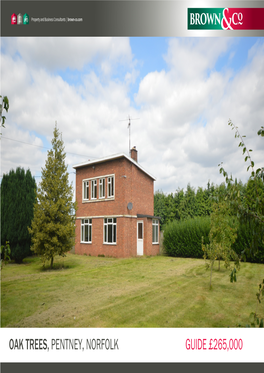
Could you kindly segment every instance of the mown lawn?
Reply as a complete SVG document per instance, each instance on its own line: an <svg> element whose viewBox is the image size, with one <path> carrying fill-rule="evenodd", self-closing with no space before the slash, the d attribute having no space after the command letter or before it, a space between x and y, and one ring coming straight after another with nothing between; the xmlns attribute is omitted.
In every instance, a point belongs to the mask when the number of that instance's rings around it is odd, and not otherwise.
<svg viewBox="0 0 264 373"><path fill-rule="evenodd" d="M220 272L215 268L212 281L213 288L209 291L209 271L205 270L204 260L176 258L162 256L122 259L82 256L68 254L64 259L55 259L56 270L43 269L40 259L35 257L25 259L23 265L8 264L1 270L1 327L8 327L235 327L239 324L246 325L249 321L249 314L256 310L258 285L264 277L264 264L242 263L236 283L230 283L229 278L230 270L225 269L222 263ZM264 316L264 302L258 306L258 311Z"/></svg>

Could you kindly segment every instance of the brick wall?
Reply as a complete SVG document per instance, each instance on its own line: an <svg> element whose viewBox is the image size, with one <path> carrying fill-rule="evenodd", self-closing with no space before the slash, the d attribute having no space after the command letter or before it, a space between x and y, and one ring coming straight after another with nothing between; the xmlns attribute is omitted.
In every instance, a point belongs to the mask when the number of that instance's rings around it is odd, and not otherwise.
<svg viewBox="0 0 264 373"><path fill-rule="evenodd" d="M140 220L143 220L144 226L144 255L157 255L160 251L160 249L159 244L153 244L152 241L152 219L148 218L144 218Z"/></svg>
<svg viewBox="0 0 264 373"><path fill-rule="evenodd" d="M113 160L98 164L95 164L93 169L92 165L76 169L76 193L77 209L76 216L99 216L122 215L127 215L146 214L153 215L154 211L154 189L153 180L136 166L123 157L119 159ZM115 174L115 194L114 199L108 200L98 200L82 203L82 183L83 179L98 178L101 176L110 175ZM132 210L128 210L127 206L130 201L133 205ZM97 182L97 193L99 193L99 179ZM91 194L91 181L90 183L90 196ZM106 190L107 192L107 178L106 180Z"/></svg>
<svg viewBox="0 0 264 373"><path fill-rule="evenodd" d="M95 256L100 255L119 257L128 257L137 255L137 223L136 214L142 214L153 215L154 211L154 183L152 178L151 178L130 161L123 157L117 159L91 165L76 169L76 199L77 203L76 220L76 236L75 253ZM84 179L97 178L115 174L115 194L113 199L99 200L99 179L97 179L97 200L91 202L91 181L89 188L89 201L83 203L82 197L83 191L82 184ZM103 244L103 217L117 216L117 244ZM81 231L81 221L80 217L85 217L92 218L92 243L80 243ZM156 255L152 253L152 219L146 219L146 229L144 247L146 247L145 255ZM133 205L132 210L128 210L127 206L130 201ZM107 197L107 179L105 179L105 189ZM134 216L132 217L118 217L118 215ZM97 216L101 218L94 218Z"/></svg>
<svg viewBox="0 0 264 373"><path fill-rule="evenodd" d="M136 251L137 239L137 231L136 229L137 219L133 218L124 217L120 218L117 218L117 244L103 244L103 218L92 218L92 243L81 243L81 219L76 219L76 236L75 253L83 255L84 254L94 256L103 255L107 257L129 257L137 255Z"/></svg>

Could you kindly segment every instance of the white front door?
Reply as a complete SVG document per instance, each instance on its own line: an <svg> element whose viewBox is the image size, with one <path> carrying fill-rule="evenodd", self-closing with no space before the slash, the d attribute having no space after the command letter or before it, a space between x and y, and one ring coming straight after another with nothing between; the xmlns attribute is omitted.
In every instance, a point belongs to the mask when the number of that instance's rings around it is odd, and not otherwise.
<svg viewBox="0 0 264 373"><path fill-rule="evenodd" d="M138 221L137 224L137 255L143 255L143 231L144 233L143 225L143 221Z"/></svg>

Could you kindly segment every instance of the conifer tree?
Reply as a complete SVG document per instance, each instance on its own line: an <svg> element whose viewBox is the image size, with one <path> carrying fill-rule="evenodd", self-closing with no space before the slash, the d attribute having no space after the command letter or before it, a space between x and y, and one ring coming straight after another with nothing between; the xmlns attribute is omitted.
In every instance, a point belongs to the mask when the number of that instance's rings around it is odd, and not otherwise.
<svg viewBox="0 0 264 373"><path fill-rule="evenodd" d="M36 182L29 169L25 172L23 168L18 167L15 172L13 169L8 174L4 174L1 184L1 243L4 245L8 240L11 248L11 258L15 260L17 263L21 263L25 257L31 255L31 238L28 231L28 226L30 226L33 215L33 207L36 196Z"/></svg>
<svg viewBox="0 0 264 373"><path fill-rule="evenodd" d="M64 143L56 125L53 134L52 149L48 151L48 155L45 166L42 170L42 179L38 187L37 196L37 200L34 206L34 217L31 227L29 230L32 236L32 240L33 244L31 250L42 257L43 263L50 260L50 267L52 268L55 255L65 256L66 251L71 250L75 240L75 214L76 204L72 201L73 197L73 187L69 184L67 168L65 162L66 154L64 150Z"/></svg>

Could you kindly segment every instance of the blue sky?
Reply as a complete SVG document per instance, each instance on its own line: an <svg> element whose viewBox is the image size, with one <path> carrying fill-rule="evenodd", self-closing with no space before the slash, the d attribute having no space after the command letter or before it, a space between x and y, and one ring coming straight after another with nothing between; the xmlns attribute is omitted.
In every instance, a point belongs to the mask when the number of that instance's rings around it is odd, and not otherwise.
<svg viewBox="0 0 264 373"><path fill-rule="evenodd" d="M135 83L130 88L129 96L134 107L138 109L138 105L134 101L134 95L137 93L140 81L151 71L168 71L168 66L164 59L168 48L168 42L170 38L166 37L130 37L130 44L133 55L136 62L136 67L139 73ZM255 37L234 38L233 47L229 54L224 54L219 56L214 67L216 71L220 71L226 68L231 68L238 71L244 67L247 62L248 56L248 50L261 38ZM82 77L79 70L66 69L58 70L57 73L71 85L82 84ZM111 79L123 80L126 73L126 67L119 68L114 71ZM94 70L98 74L100 74L100 68L95 61L82 69L81 73L84 74Z"/></svg>
<svg viewBox="0 0 264 373"><path fill-rule="evenodd" d="M246 137L247 145L254 150L252 156L257 166L261 166L263 144L256 134L263 122L264 114L264 55L263 38L161 38L2 38L1 54L2 70L2 92L10 98L10 109L1 142L2 152L2 173L19 166L30 169L34 175L39 176L45 164L46 150L28 144L49 147L55 122L62 133L66 151L82 155L67 154L68 172L73 172L72 165L80 163L89 158L101 157L121 152L128 154L128 134L127 123L120 121L129 117L141 119L132 122L131 133L131 146L136 145L139 152L139 163L156 177L155 190L159 189L167 193L175 192L179 188L185 188L189 182L194 187L206 187L208 180L217 184L223 181L217 166L222 160L228 171L245 181L248 177L241 153L227 122L230 117ZM15 142L6 138L24 142ZM70 179L74 183L74 174Z"/></svg>

